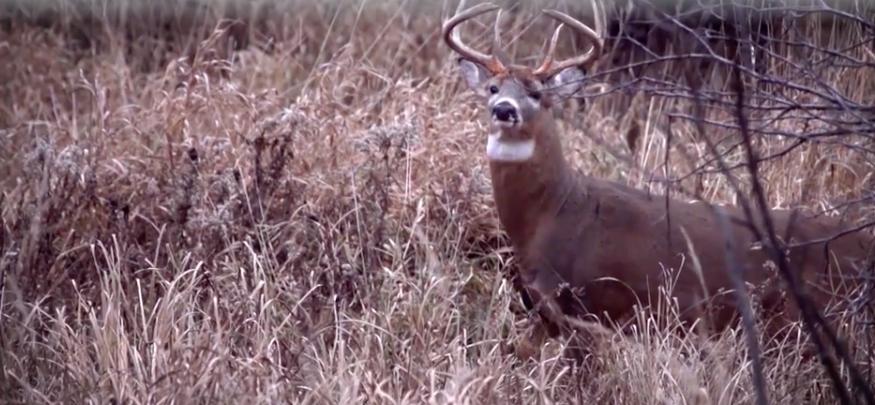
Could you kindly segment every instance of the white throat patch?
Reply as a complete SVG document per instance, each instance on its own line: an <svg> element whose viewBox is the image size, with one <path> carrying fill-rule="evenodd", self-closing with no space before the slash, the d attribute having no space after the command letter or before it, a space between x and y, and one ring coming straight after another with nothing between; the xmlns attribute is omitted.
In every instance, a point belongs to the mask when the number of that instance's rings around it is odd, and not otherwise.
<svg viewBox="0 0 875 405"><path fill-rule="evenodd" d="M513 140L501 139L503 134L499 133L490 134L488 137L486 150L487 156L490 160L504 162L522 162L530 160L534 156L535 143L534 139L522 140Z"/></svg>

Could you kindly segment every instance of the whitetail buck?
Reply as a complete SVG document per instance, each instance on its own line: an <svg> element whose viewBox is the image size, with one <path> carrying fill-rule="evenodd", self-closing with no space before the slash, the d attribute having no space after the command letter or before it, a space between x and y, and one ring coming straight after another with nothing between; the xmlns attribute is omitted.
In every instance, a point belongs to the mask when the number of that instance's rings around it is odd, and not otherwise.
<svg viewBox="0 0 875 405"><path fill-rule="evenodd" d="M744 281L756 287L758 301L765 308L783 313L782 319L796 319L796 308L783 308L782 287L765 250L758 248L738 209L724 209L732 223L725 228L712 207L704 203L687 203L652 195L620 184L575 173L563 155L561 138L551 108L580 89L585 75L583 69L600 56L603 45L598 11L595 30L565 14L550 9L543 12L561 23L552 37L545 60L537 69L508 64L499 52L499 33L497 21L492 55L478 52L462 42L456 28L462 23L499 7L487 3L458 13L443 24L443 37L447 45L461 56L458 67L464 80L484 101L491 120L491 129L485 141L499 221L509 236L519 263L523 288L538 311L548 334L555 337L566 316L596 315L599 319L620 320L632 313L636 304L647 303L665 281L663 268L680 269L671 293L682 311L682 320L689 322L703 315L703 302L709 297L708 312L711 325L721 329L733 321L737 312L727 260L727 236L731 234ZM856 231L829 241L829 254L823 243L800 244L840 233L838 221L792 215L789 211L775 211L771 213L779 235L791 235L787 242L797 242L787 256L805 284L807 291L821 306L835 292L837 268L849 272L857 268L872 246L870 237ZM562 26L566 25L593 42L588 53L561 61L552 59ZM691 265L693 255L698 261L698 266Z"/></svg>

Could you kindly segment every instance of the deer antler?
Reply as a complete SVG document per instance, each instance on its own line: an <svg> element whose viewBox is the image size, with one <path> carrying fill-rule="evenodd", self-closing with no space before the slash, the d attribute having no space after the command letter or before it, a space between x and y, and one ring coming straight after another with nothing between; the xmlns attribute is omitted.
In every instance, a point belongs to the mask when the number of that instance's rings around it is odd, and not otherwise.
<svg viewBox="0 0 875 405"><path fill-rule="evenodd" d="M596 30L592 29L578 20L564 13L554 10L548 9L542 11L547 15L559 21L560 25L555 30L549 45L547 53L543 62L532 74L542 77L548 77L564 69L574 66L581 66L589 64L598 58L601 54L604 45L604 41L600 34L603 30L603 25L595 0L593 0L593 7ZM556 62L553 57L558 42L560 31L566 25L588 37L592 42L592 48L584 54L561 61Z"/></svg>
<svg viewBox="0 0 875 405"><path fill-rule="evenodd" d="M499 25L501 10L499 10L496 20L494 33L492 54L485 54L475 50L462 42L459 33L454 29L461 23L493 10L499 9L499 6L491 3L483 3L462 12L457 11L456 15L444 23L442 29L444 39L448 46L464 58L468 59L481 65L494 74L498 74L506 71L507 69L496 54L499 51L500 43L499 33L500 35ZM459 5L459 11L463 6L464 0Z"/></svg>

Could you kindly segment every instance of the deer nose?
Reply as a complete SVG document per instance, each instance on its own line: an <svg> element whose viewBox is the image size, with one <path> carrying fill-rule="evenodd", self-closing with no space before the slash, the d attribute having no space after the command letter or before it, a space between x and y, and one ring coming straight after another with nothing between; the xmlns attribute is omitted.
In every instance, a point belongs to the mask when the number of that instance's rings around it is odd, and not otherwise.
<svg viewBox="0 0 875 405"><path fill-rule="evenodd" d="M492 115L496 120L505 122L512 121L517 121L517 112L515 107L510 103L506 101L502 101L493 106L492 111Z"/></svg>

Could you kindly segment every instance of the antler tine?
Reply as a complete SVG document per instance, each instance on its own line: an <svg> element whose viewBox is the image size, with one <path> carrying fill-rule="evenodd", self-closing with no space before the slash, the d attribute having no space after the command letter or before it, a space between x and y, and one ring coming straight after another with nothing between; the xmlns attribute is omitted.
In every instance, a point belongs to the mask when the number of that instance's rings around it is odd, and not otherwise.
<svg viewBox="0 0 875 405"><path fill-rule="evenodd" d="M491 3L483 3L472 7L465 11L458 13L444 23L442 28L444 40L451 49L463 57L477 63L482 65L494 73L503 72L505 68L498 58L493 55L488 55L475 50L462 42L460 34L454 29L461 23L493 10L499 9L499 6ZM500 45L499 38L499 31L498 21L496 21L494 41L493 42L493 51Z"/></svg>
<svg viewBox="0 0 875 405"><path fill-rule="evenodd" d="M602 25L598 9L594 0L593 1L594 18L596 26L596 30L592 29L578 20L564 13L554 10L548 9L542 11L547 15L559 21L560 25L555 31L549 47L548 52L541 66L534 71L536 75L549 76L568 67L586 65L597 59L601 54L604 44L604 40L598 33L602 31ZM553 56L557 44L560 31L563 25L568 25L573 29L583 34L592 41L592 47L585 54L574 57L558 62L554 62Z"/></svg>
<svg viewBox="0 0 875 405"><path fill-rule="evenodd" d="M502 12L504 10L498 9L494 26L494 34L492 47L492 51L493 55L497 55L500 50L501 44L500 33L500 24Z"/></svg>
<svg viewBox="0 0 875 405"><path fill-rule="evenodd" d="M543 70L548 70L552 66L554 58L555 51L557 46L561 31L564 26L564 23L560 23L555 30L550 41L545 55L544 60L539 68L535 72L537 73Z"/></svg>

